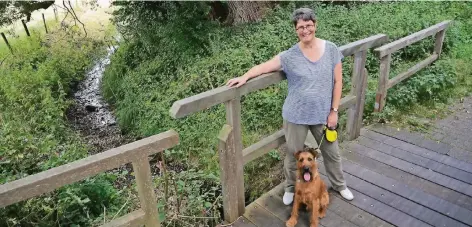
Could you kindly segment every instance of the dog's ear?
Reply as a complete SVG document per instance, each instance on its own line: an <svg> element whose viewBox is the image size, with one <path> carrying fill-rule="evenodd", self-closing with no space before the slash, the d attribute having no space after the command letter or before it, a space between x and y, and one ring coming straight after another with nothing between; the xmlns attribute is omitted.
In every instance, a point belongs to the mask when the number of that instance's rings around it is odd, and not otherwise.
<svg viewBox="0 0 472 227"><path fill-rule="evenodd" d="M296 158L298 161L299 155L300 155L302 151L298 151L294 153L295 160Z"/></svg>
<svg viewBox="0 0 472 227"><path fill-rule="evenodd" d="M318 158L319 154L317 150L318 150L318 148L314 149L315 148L308 148L307 151L312 154L314 158Z"/></svg>

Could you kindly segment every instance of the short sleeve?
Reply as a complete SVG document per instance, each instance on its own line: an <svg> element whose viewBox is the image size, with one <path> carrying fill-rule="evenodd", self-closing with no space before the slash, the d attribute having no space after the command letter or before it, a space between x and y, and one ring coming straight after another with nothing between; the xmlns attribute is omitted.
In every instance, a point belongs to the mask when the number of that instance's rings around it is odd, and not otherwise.
<svg viewBox="0 0 472 227"><path fill-rule="evenodd" d="M342 53L338 47L338 46L334 44L333 55L334 55L333 58L333 67L342 61L344 57Z"/></svg>
<svg viewBox="0 0 472 227"><path fill-rule="evenodd" d="M282 70L285 71L286 68L287 70L286 59L287 59L286 56L288 51L286 50L284 51L283 51L280 53L279 54L281 65Z"/></svg>

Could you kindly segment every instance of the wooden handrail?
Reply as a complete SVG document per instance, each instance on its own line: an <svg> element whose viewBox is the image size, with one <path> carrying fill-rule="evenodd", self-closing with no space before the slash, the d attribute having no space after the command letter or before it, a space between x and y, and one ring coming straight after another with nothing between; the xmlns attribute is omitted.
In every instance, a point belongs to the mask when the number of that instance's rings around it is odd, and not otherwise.
<svg viewBox="0 0 472 227"><path fill-rule="evenodd" d="M392 87L415 74L415 73L429 65L439 58L441 51L445 35L445 32L452 22L451 20L446 20L422 30L377 48L373 51L377 52L380 59L380 72L376 97L374 108L374 112L380 112L386 104L387 90ZM434 51L432 55L413 66L406 71L399 74L393 78L389 80L391 57L392 53L415 43L432 35L435 35L435 42Z"/></svg>
<svg viewBox="0 0 472 227"><path fill-rule="evenodd" d="M37 196L47 193L66 185L77 182L84 179L131 162L136 173L136 177L142 210L130 214L117 221L117 223L124 220L135 223L144 223L158 226L157 213L155 202L154 190L151 184L150 167L147 158L148 156L172 147L179 143L179 136L173 129L165 132L152 136L112 149L57 167L8 183L0 185L0 208ZM140 213L144 212L144 218Z"/></svg>
<svg viewBox="0 0 472 227"><path fill-rule="evenodd" d="M381 58L387 55L405 47L417 42L425 38L433 35L441 31L446 29L452 22L451 20L447 20L434 25L427 28L414 33L392 42L384 45L373 50L377 52L378 52L379 58Z"/></svg>
<svg viewBox="0 0 472 227"><path fill-rule="evenodd" d="M265 74L264 74L248 81L247 83L239 88L224 86L220 87L186 98L174 102L170 110L170 115L174 118L181 118L191 114L225 102L247 94L251 92L263 89L280 82L286 79L285 74L281 71ZM339 48L345 57L355 54L357 52L363 51L382 44L388 41L388 37L383 34L379 34L344 45Z"/></svg>

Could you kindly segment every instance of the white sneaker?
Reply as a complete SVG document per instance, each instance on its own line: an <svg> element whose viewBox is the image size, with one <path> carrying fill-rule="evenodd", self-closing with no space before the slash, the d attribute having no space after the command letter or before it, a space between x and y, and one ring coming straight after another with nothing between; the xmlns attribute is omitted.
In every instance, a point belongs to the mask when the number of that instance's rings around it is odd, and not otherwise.
<svg viewBox="0 0 472 227"><path fill-rule="evenodd" d="M345 199L348 200L352 200L354 197L350 190L347 188L345 189L340 191L341 196Z"/></svg>
<svg viewBox="0 0 472 227"><path fill-rule="evenodd" d="M285 205L289 205L293 202L294 194L295 193L289 192L285 192L283 198L283 202Z"/></svg>

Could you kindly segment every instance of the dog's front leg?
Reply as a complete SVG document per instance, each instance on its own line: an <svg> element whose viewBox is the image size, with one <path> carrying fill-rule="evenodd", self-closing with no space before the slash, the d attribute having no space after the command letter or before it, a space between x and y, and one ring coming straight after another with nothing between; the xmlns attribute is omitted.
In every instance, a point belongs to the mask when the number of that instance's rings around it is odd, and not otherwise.
<svg viewBox="0 0 472 227"><path fill-rule="evenodd" d="M320 203L319 199L315 199L313 202L312 208L311 213L312 211L311 218L311 222L310 227L318 227L318 223L319 213Z"/></svg>
<svg viewBox="0 0 472 227"><path fill-rule="evenodd" d="M294 198L292 211L290 219L286 222L286 226L289 227L295 227L295 226L297 223L298 217L298 213L301 201L300 202L299 196L295 195L295 198Z"/></svg>

